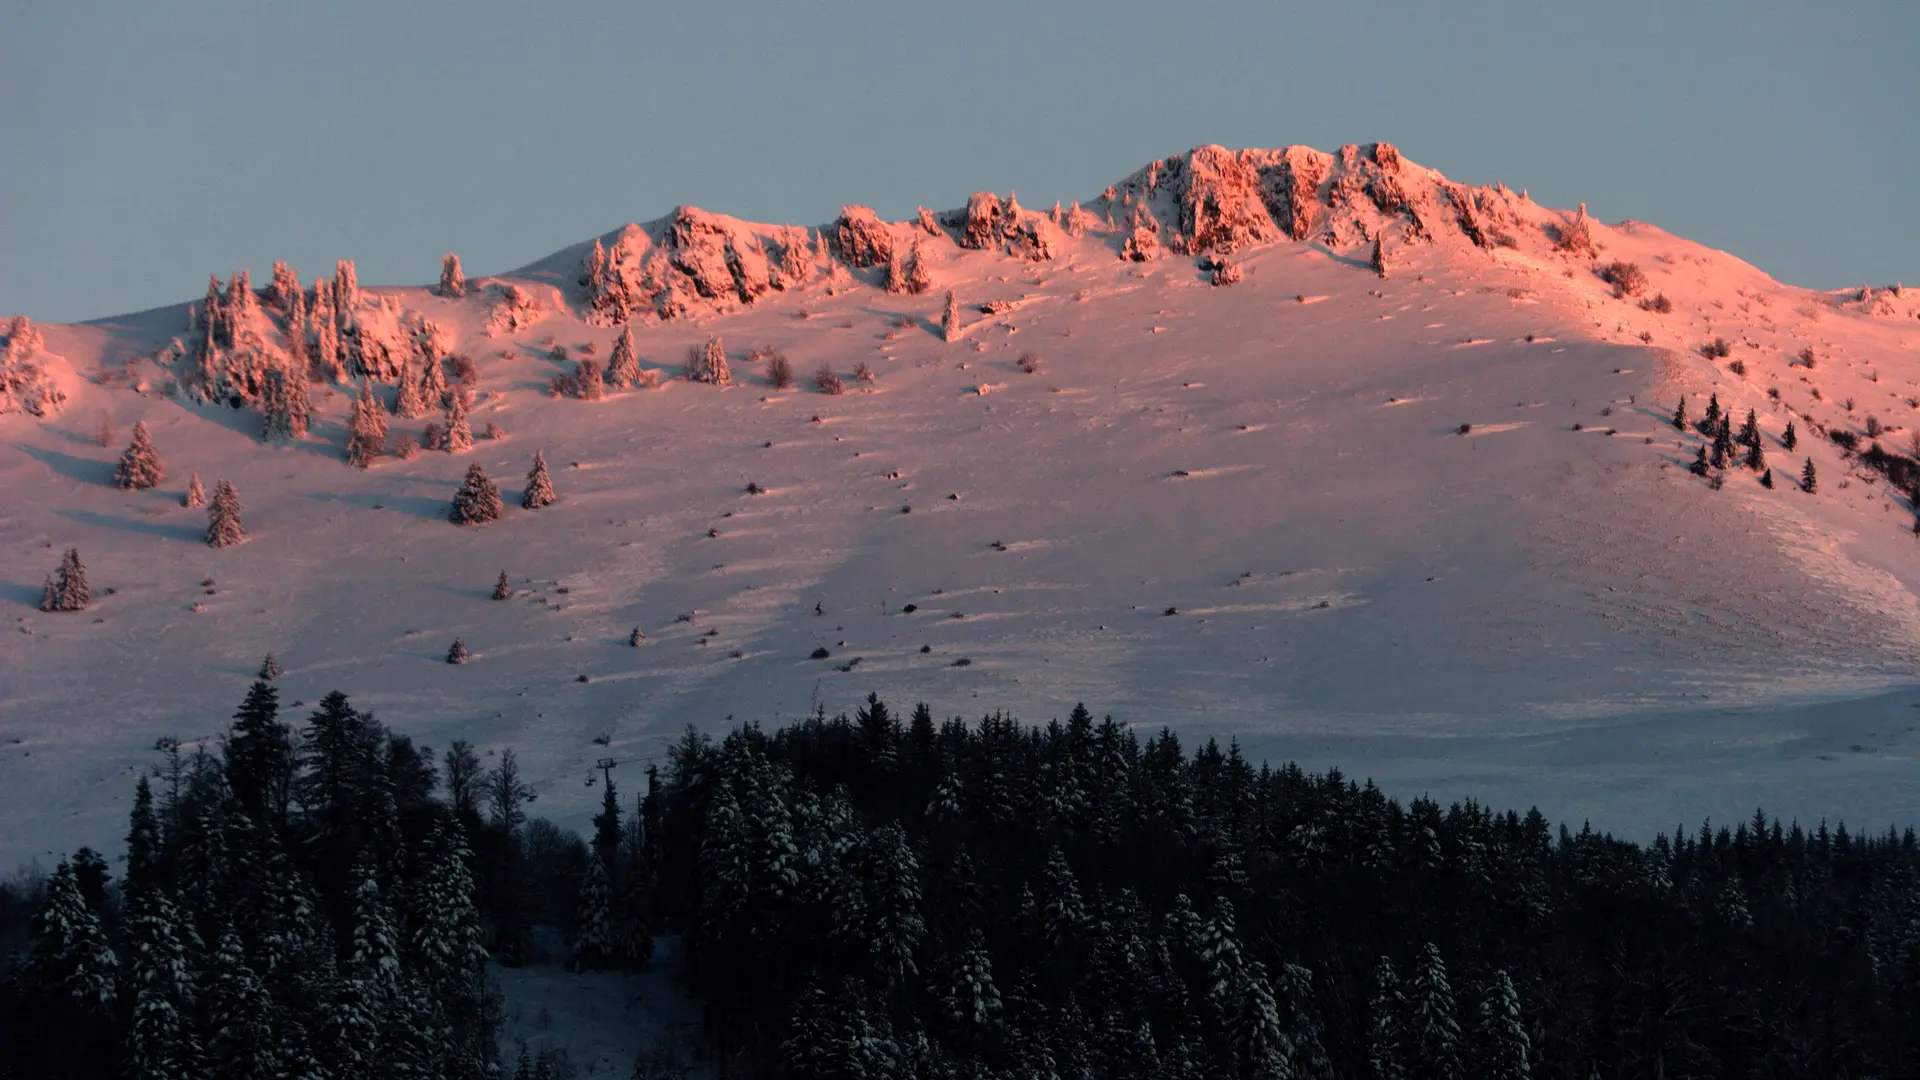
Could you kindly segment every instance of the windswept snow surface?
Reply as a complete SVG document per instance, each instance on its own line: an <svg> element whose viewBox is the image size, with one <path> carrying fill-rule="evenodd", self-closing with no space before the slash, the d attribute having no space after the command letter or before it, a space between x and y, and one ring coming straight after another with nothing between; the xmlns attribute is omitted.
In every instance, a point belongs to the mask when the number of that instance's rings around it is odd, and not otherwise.
<svg viewBox="0 0 1920 1080"><path fill-rule="evenodd" d="M1873 304L1781 286L1745 264L1643 225L1592 226L1601 260L1636 260L1675 309L1663 316L1612 296L1588 259L1552 252L1542 227L1567 218L1507 194L1519 246L1479 249L1450 234L1395 245L1386 280L1366 269L1370 241L1330 233L1234 250L1243 281L1215 288L1190 255L1132 264L1117 257L1129 224L1052 238L1054 259L1032 263L892 225L900 249L919 237L935 288L921 296L885 294L882 266L633 327L641 363L667 381L587 403L544 393L589 342L604 365L618 331L556 307L525 328L489 337L485 280L460 302L415 289L368 289L432 320L480 369L474 432L498 422L507 438L356 471L341 461L350 390L316 386L313 436L287 447L261 444L256 412L188 402L144 356L183 330L185 307L45 331L47 351L82 374L59 420L0 415L0 608L11 625L0 639L0 864L121 843L127 792L162 736L204 741L220 730L269 651L290 718L334 688L430 746L516 747L544 814L581 828L597 806L590 762L611 754L627 792L679 731L850 710L868 693L971 719L997 709L1040 723L1084 700L1097 713L1196 740L1237 738L1249 756L1374 777L1401 797L1476 798L1631 835L1766 811L1875 829L1916 820L1920 552L1905 499L1856 469L1800 415L1855 431L1875 413L1888 448L1906 448L1920 369L1913 291ZM1668 422L1680 393L1697 419L1711 390L1740 419L1756 408L1776 487L1734 468L1718 492L1685 471L1701 438ZM205 512L180 506L190 473L238 485L250 540L226 551L204 545ZM133 420L147 420L169 473L156 491L116 491L111 468ZM38 613L40 583L70 545L82 552L96 601L84 615ZM509 510L497 524L456 528L445 511L470 461L502 485ZM726 389L678 380L686 351L723 334L736 382ZM560 502L535 513L518 508L519 484L543 448ZM783 349L800 383L776 393L744 356L755 345ZM575 303L564 252L517 279ZM943 342L938 325L947 288L961 298L964 335ZM1748 374L1699 355L1699 343L1724 335ZM847 380L842 397L811 391L822 363ZM1793 482L1808 454L1821 472L1817 495ZM94 441L103 409L120 433L109 449ZM455 636L474 652L467 665L444 662ZM516 594L488 599L502 569ZM1792 416L1801 450L1778 444ZM393 419L394 438L426 423Z"/></svg>

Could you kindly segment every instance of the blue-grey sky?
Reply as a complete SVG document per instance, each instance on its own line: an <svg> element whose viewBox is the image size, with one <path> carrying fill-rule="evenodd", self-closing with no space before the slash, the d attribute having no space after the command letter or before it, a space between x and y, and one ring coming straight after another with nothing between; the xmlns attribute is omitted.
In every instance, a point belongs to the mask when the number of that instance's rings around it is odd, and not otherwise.
<svg viewBox="0 0 1920 1080"><path fill-rule="evenodd" d="M898 218L920 205L955 207L974 189L1017 190L1029 206L1091 195L1151 159L1211 141L1237 147L1393 141L1412 159L1464 181L1524 187L1549 206L1586 201L1601 219L1638 218L1736 254L1790 283L1824 287L1920 279L1920 7L1909 0L1645 0L1417 3L880 3L431 3L16 0L0 33L0 307L50 321L96 318L195 297L210 273L250 267L257 283L280 258L311 276L350 256L366 284L431 281L443 251L458 250L471 274L512 269L573 241L689 203L755 220L822 223L851 201Z"/></svg>

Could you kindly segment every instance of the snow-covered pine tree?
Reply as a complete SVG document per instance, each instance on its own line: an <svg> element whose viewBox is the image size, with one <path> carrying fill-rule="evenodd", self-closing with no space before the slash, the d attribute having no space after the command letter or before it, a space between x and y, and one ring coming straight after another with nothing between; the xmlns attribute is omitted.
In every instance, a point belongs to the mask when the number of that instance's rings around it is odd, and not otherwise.
<svg viewBox="0 0 1920 1080"><path fill-rule="evenodd" d="M216 482L214 494L208 506L209 524L205 541L214 548L224 548L236 545L248 539L240 519L241 503L234 487L228 480L222 479Z"/></svg>
<svg viewBox="0 0 1920 1080"><path fill-rule="evenodd" d="M1672 423L1675 429L1684 431L1688 423L1686 399L1682 394L1674 413Z"/></svg>
<svg viewBox="0 0 1920 1080"><path fill-rule="evenodd" d="M1801 489L1808 494L1815 493L1817 486L1817 479L1815 467L1809 455L1805 460L1801 477Z"/></svg>
<svg viewBox="0 0 1920 1080"><path fill-rule="evenodd" d="M981 1039L1001 1025L1003 1003L993 977L991 961L979 929L972 929L965 949L959 955L941 996L947 1020L958 1027L970 1039Z"/></svg>
<svg viewBox="0 0 1920 1080"><path fill-rule="evenodd" d="M480 1075L493 1049L484 1044L491 1035L487 1014L487 952L481 920L474 903L474 885L468 866L470 853L458 821L436 824L422 844L422 866L410 895L408 926L403 953L421 984L446 1012L448 1075Z"/></svg>
<svg viewBox="0 0 1920 1080"><path fill-rule="evenodd" d="M420 391L425 408L430 411L446 407L449 403L448 386L443 365L439 359L428 356L423 358Z"/></svg>
<svg viewBox="0 0 1920 1080"><path fill-rule="evenodd" d="M286 442L301 439L308 433L310 418L310 400L308 394L308 381L304 366L288 362L271 365L264 375L261 406L263 417L262 438L268 441Z"/></svg>
<svg viewBox="0 0 1920 1080"><path fill-rule="evenodd" d="M557 499L544 458L543 450L537 449L534 462L528 474L521 504L523 508L531 510L543 508L554 503Z"/></svg>
<svg viewBox="0 0 1920 1080"><path fill-rule="evenodd" d="M1056 845L1050 851L1043 871L1045 886L1046 902L1043 915L1043 935L1049 947L1058 950L1066 947L1086 927L1088 916L1075 876L1061 849Z"/></svg>
<svg viewBox="0 0 1920 1080"><path fill-rule="evenodd" d="M291 316L303 293L297 272L284 261L275 261L272 268L272 278L266 294L267 302L284 315Z"/></svg>
<svg viewBox="0 0 1920 1080"><path fill-rule="evenodd" d="M578 397L586 401L598 401L604 398L604 386L600 367L591 357L584 357L577 361L574 377Z"/></svg>
<svg viewBox="0 0 1920 1080"><path fill-rule="evenodd" d="M1408 1048L1403 1026L1406 1005L1397 976L1388 958L1382 956L1375 970L1373 991L1369 1002L1368 1021L1365 1044L1370 1080L1407 1080L1405 1055Z"/></svg>
<svg viewBox="0 0 1920 1080"><path fill-rule="evenodd" d="M205 1022L205 1065L210 1076L252 1080L280 1076L279 1036L275 1029L278 1010L254 971L249 966L241 936L229 927L219 935L214 953L202 978Z"/></svg>
<svg viewBox="0 0 1920 1080"><path fill-rule="evenodd" d="M359 295L357 281L357 273L354 261L349 259L341 259L336 262L333 293L336 315L343 327L352 324L352 316L359 303Z"/></svg>
<svg viewBox="0 0 1920 1080"><path fill-rule="evenodd" d="M196 472L191 477L188 489L182 499L182 505L187 508L199 508L205 506L205 492L199 477Z"/></svg>
<svg viewBox="0 0 1920 1080"><path fill-rule="evenodd" d="M81 562L76 549L70 548L63 555L61 563L55 573L46 580L40 610L48 612L72 612L85 610L90 603L91 596L85 568Z"/></svg>
<svg viewBox="0 0 1920 1080"><path fill-rule="evenodd" d="M447 655L446 662L451 665L465 664L471 657L470 651L462 639L456 638L451 644Z"/></svg>
<svg viewBox="0 0 1920 1080"><path fill-rule="evenodd" d="M1479 1080L1530 1080L1530 1041L1522 1018L1519 997L1505 969L1496 969L1481 1004L1477 1046L1479 1063L1476 1075Z"/></svg>
<svg viewBox="0 0 1920 1080"><path fill-rule="evenodd" d="M589 251L583 260L582 269L577 282L587 290L587 294L590 301L598 297L604 288L607 266L607 253L602 241L596 236Z"/></svg>
<svg viewBox="0 0 1920 1080"><path fill-rule="evenodd" d="M632 388L640 383L640 375L635 344L630 328L623 326L614 344L605 374L605 383L617 388Z"/></svg>
<svg viewBox="0 0 1920 1080"><path fill-rule="evenodd" d="M314 348L311 362L313 374L328 382L337 383L345 378L346 370L339 333L339 317L336 310L336 291L332 283L323 278L315 283L313 304L309 307L307 316L314 341Z"/></svg>
<svg viewBox="0 0 1920 1080"><path fill-rule="evenodd" d="M370 1003L376 1006L385 1006L394 1002L405 990L400 942L391 911L380 893L377 873L372 861L363 857L353 870L356 883L353 892L351 941L343 974L359 982Z"/></svg>
<svg viewBox="0 0 1920 1080"><path fill-rule="evenodd" d="M487 478L479 462L472 462L468 469L462 486L453 498L449 519L458 526L490 522L499 519L503 508L502 500L497 486Z"/></svg>
<svg viewBox="0 0 1920 1080"><path fill-rule="evenodd" d="M384 453L388 430L385 411L374 394L371 378L362 381L361 388L352 409L346 453L347 464L357 468L367 468Z"/></svg>
<svg viewBox="0 0 1920 1080"><path fill-rule="evenodd" d="M466 280L458 255L450 252L443 257L441 276L437 292L441 297L457 299L463 297L466 291Z"/></svg>
<svg viewBox="0 0 1920 1080"><path fill-rule="evenodd" d="M717 335L709 339L704 347L693 354L689 368L689 380L725 387L731 385L732 378L722 339Z"/></svg>
<svg viewBox="0 0 1920 1080"><path fill-rule="evenodd" d="M141 891L128 918L125 935L127 991L131 998L131 1017L124 1050L124 1064L129 1076L145 1080L193 1080L202 1074L201 1050L194 1023L197 993L189 953L199 947L190 924L161 889Z"/></svg>
<svg viewBox="0 0 1920 1080"><path fill-rule="evenodd" d="M274 654L268 653L264 658L257 677L262 681L270 682L276 680L281 671Z"/></svg>
<svg viewBox="0 0 1920 1080"><path fill-rule="evenodd" d="M1370 266L1377 276L1383 279L1388 276L1388 263L1384 246L1384 236L1376 235L1374 239L1370 261Z"/></svg>
<svg viewBox="0 0 1920 1080"><path fill-rule="evenodd" d="M408 419L416 418L427 413L427 406L422 393L419 369L410 361L404 361L401 370L392 412L396 416ZM428 357L424 363L431 365L438 362Z"/></svg>
<svg viewBox="0 0 1920 1080"><path fill-rule="evenodd" d="M95 912L87 905L72 864L63 858L45 884L45 900L31 923L31 947L25 973L41 991L62 1001L86 1015L101 1019L109 1018L117 1000L117 973L119 964Z"/></svg>
<svg viewBox="0 0 1920 1080"><path fill-rule="evenodd" d="M145 421L139 421L133 426L131 439L118 464L115 475L116 484L123 490L143 490L155 487L165 478L164 467L153 443Z"/></svg>
<svg viewBox="0 0 1920 1080"><path fill-rule="evenodd" d="M496 601L505 600L511 597L513 593L506 571L502 570L499 575L490 598Z"/></svg>
<svg viewBox="0 0 1920 1080"><path fill-rule="evenodd" d="M613 965L616 959L615 936L612 914L612 891L606 868L598 853L590 856L580 890L577 911L577 929L572 942L572 965L575 969L598 970Z"/></svg>
<svg viewBox="0 0 1920 1080"><path fill-rule="evenodd" d="M884 284L885 291L890 294L902 294L908 291L906 263L906 255L899 248L893 249L887 262Z"/></svg>
<svg viewBox="0 0 1920 1080"><path fill-rule="evenodd" d="M941 324L943 340L950 342L956 340L959 332L959 312L957 300L953 292L949 291L946 295L945 304Z"/></svg>
<svg viewBox="0 0 1920 1080"><path fill-rule="evenodd" d="M1436 945L1428 942L1419 961L1409 995L1412 1008L1410 1038L1413 1075L1428 1080L1465 1080L1466 1075L1462 1063L1462 1038L1456 1015L1454 996L1449 983L1444 962Z"/></svg>
<svg viewBox="0 0 1920 1080"><path fill-rule="evenodd" d="M457 388L451 394L447 409L447 424L444 438L445 448L449 453L465 453L471 451L473 444L472 434L468 416L469 404L465 388Z"/></svg>
<svg viewBox="0 0 1920 1080"><path fill-rule="evenodd" d="M914 295L923 295L932 288L932 279L918 238L916 238L911 249L911 269L906 284L907 291Z"/></svg>

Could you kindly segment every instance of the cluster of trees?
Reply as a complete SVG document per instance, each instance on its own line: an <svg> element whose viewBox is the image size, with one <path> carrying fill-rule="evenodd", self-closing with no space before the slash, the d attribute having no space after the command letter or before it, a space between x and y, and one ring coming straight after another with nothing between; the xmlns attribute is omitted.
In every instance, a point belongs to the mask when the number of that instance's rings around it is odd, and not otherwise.
<svg viewBox="0 0 1920 1080"><path fill-rule="evenodd" d="M61 863L40 888L24 951L11 958L0 990L0 1076L177 1078L332 1077L475 1077L495 1067L498 1005L485 977L486 929L476 906L468 840L476 815L434 798L438 778L432 754L331 694L296 729L280 719L276 690L265 681L254 684L220 746L188 755L170 744L156 783L140 778L132 807L123 875L114 883L103 859L84 849Z"/></svg>
<svg viewBox="0 0 1920 1080"><path fill-rule="evenodd" d="M1920 1071L1920 847L1911 831L1869 837L1764 818L1635 844L1468 802L1445 808L1423 797L1405 805L1340 775L1258 767L1211 742L1189 755L1169 730L1147 739L1078 708L1066 722L1025 728L1001 716L937 724L923 706L904 724L873 697L853 718L814 719L774 734L746 726L715 742L691 733L676 747L664 788L654 895L656 924L685 933L689 986L709 1002L710 1030L721 1047L793 1077L1089 1076L1146 1077L1899 1076Z"/></svg>
<svg viewBox="0 0 1920 1080"><path fill-rule="evenodd" d="M1704 415L1698 424L1690 425L1686 398L1682 395L1671 421L1676 430L1684 431L1693 426L1706 438L1698 447L1696 459L1688 468L1694 475L1709 478L1717 488L1725 470L1738 465L1760 474L1761 483L1770 488L1775 486L1772 470L1768 466L1755 410L1750 409L1738 432L1733 428L1731 410L1723 410L1715 393L1711 395ZM1817 482L1815 467L1808 456L1801 472L1800 485L1803 492L1814 493ZM1790 420L1781 438L1781 448L1790 452L1797 448L1797 434Z"/></svg>
<svg viewBox="0 0 1920 1080"><path fill-rule="evenodd" d="M169 752L157 791L140 781L120 883L83 850L47 880L0 1004L1 1076L486 1076L496 1015L482 962L525 963L537 924L564 930L575 968L643 968L657 930L683 935L688 990L706 1001L706 1035L728 1072L795 1078L1144 1077L1209 1078L1844 1077L1913 1075L1920 1070L1920 845L1912 830L1870 836L1766 818L1661 836L1644 846L1473 803L1397 802L1369 783L1255 764L1211 741L1190 754L1168 729L1148 737L1082 709L1041 729L998 716L938 723L923 704L904 721L873 696L851 717L816 716L776 733L745 725L716 740L689 729L626 811L605 761L602 809L584 840L526 813L534 797L509 750L490 769L461 741L442 760L330 694L297 733L279 721L273 688L255 684L219 751ZM0 943L15 930L25 897L0 888Z"/></svg>

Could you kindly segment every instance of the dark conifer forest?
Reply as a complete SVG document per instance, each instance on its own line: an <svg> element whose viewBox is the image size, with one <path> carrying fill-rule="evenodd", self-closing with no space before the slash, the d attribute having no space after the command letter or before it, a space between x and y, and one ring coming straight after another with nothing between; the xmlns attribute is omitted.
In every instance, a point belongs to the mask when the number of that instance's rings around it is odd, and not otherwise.
<svg viewBox="0 0 1920 1080"><path fill-rule="evenodd" d="M584 839L531 815L532 793L509 750L484 758L461 742L437 756L332 693L298 721L283 720L273 685L254 683L223 742L191 753L169 744L133 793L123 861L82 848L46 876L0 886L0 1077L453 1078L557 1075L565 1065L501 1057L499 1002L486 966L529 963L539 926L565 934L572 969L644 969L659 935L679 937L685 990L702 1002L701 1065L713 1075L806 1078L1367 1078L1902 1078L1920 1075L1920 852L1912 829L1854 834L1838 823L1709 822L1642 845L1475 803L1400 802L1367 782L1246 761L1236 746L1184 748L1170 729L1147 735L1081 708L1040 728L1001 715L937 722L924 704L903 719L873 696L854 716L815 717L775 732L744 725L717 739L689 730L629 799L602 770L603 808ZM644 1053L634 1076L673 1074Z"/></svg>

